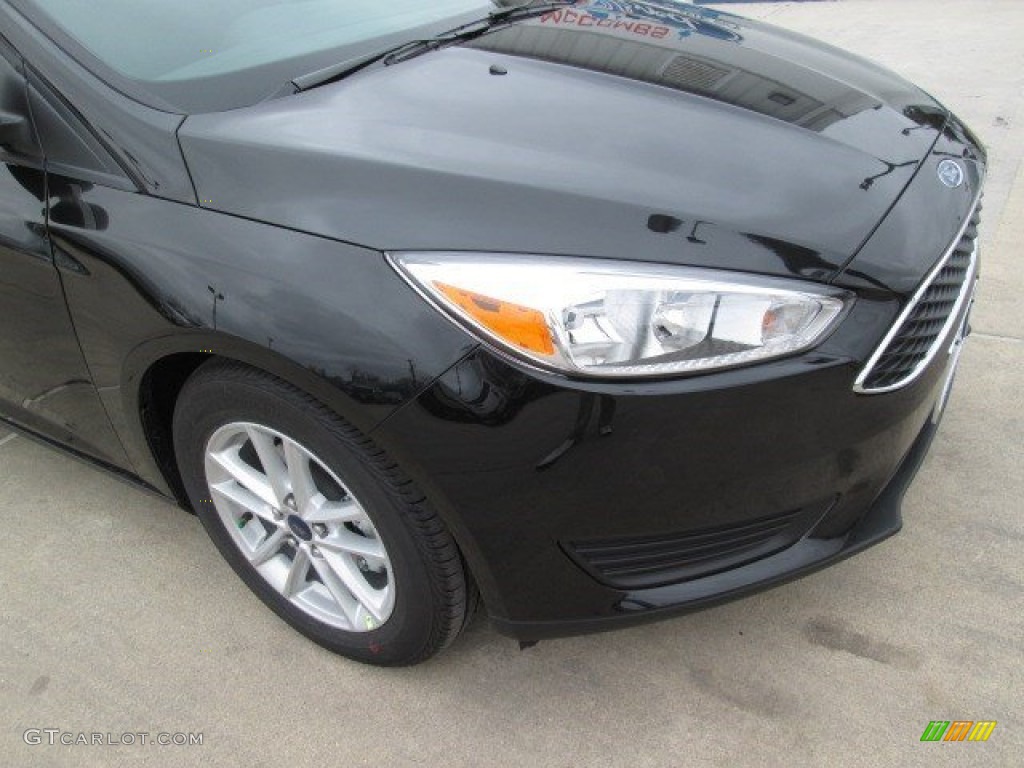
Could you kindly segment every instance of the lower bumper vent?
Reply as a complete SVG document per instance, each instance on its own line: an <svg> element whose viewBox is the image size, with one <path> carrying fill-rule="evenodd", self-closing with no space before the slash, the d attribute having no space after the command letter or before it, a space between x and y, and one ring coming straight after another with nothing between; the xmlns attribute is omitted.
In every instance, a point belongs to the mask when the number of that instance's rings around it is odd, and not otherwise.
<svg viewBox="0 0 1024 768"><path fill-rule="evenodd" d="M563 546L575 561L599 581L613 587L627 589L646 588L699 578L774 554L794 544L820 520L836 501L830 499L827 503L735 524L658 537L610 539L568 543Z"/></svg>

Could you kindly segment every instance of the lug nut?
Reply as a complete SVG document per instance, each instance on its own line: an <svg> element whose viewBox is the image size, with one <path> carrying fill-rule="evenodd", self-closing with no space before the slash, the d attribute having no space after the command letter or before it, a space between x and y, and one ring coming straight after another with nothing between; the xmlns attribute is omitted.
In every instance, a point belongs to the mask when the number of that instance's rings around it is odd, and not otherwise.
<svg viewBox="0 0 1024 768"><path fill-rule="evenodd" d="M310 553L313 557L320 558L323 556L320 550L315 544L310 547Z"/></svg>
<svg viewBox="0 0 1024 768"><path fill-rule="evenodd" d="M279 510L273 508L272 513L274 520L279 522L284 519L283 513Z"/></svg>
<svg viewBox="0 0 1024 768"><path fill-rule="evenodd" d="M317 523L313 525L313 529L316 535L321 538L325 538L328 534L328 529L326 525L322 523Z"/></svg>
<svg viewBox="0 0 1024 768"><path fill-rule="evenodd" d="M285 504L290 510L294 510L296 507L296 502L293 494L289 494L285 499Z"/></svg>

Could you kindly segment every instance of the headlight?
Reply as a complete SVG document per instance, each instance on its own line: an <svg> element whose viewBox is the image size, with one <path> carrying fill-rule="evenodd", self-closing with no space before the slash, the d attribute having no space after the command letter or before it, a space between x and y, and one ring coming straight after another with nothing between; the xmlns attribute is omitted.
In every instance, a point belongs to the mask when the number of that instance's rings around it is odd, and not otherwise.
<svg viewBox="0 0 1024 768"><path fill-rule="evenodd" d="M790 355L813 347L833 329L844 307L844 293L835 290L810 288L806 284L702 269L596 259L450 253L406 253L390 255L399 272L436 304L495 346L545 368L594 377L666 376L733 367Z"/></svg>

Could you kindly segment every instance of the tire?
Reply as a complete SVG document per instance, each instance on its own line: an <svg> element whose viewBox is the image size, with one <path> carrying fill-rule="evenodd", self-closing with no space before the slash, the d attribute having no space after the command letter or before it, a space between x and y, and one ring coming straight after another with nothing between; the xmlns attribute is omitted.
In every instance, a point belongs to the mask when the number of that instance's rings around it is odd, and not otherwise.
<svg viewBox="0 0 1024 768"><path fill-rule="evenodd" d="M329 650L358 661L379 666L403 666L423 662L450 644L460 633L476 605L476 592L453 538L424 497L392 461L363 434L313 398L281 380L241 364L212 361L201 366L185 384L177 402L173 422L175 452L185 489L207 532L226 560L258 597L295 629Z"/></svg>

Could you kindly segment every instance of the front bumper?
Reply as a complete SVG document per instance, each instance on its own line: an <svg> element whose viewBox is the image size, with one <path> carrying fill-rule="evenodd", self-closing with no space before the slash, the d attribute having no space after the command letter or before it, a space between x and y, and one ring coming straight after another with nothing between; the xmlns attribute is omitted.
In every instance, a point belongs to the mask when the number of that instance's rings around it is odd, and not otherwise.
<svg viewBox="0 0 1024 768"><path fill-rule="evenodd" d="M938 427L930 420L923 428L892 479L868 510L846 534L821 539L811 533L782 551L735 568L694 580L626 593L617 604L615 614L554 621L527 621L492 617L497 630L514 638L534 640L588 633L656 620L709 607L777 586L837 563L894 535L902 528L901 504L903 498L925 457Z"/></svg>
<svg viewBox="0 0 1024 768"><path fill-rule="evenodd" d="M857 395L852 388L859 369L899 310L899 301L864 298L825 345L798 358L676 381L606 384L569 381L511 364L482 347L471 353L373 435L413 477L447 521L467 559L498 630L518 638L532 640L612 628L697 609L787 581L833 563L886 538L900 529L900 502L936 432L934 414L949 375L949 354L939 355L912 385L879 396ZM638 551L644 554L639 568L616 569L617 547L624 548L626 562ZM715 546L693 559L693 546L711 537ZM964 328L967 307L954 329ZM748 536L752 528L771 536Z"/></svg>

